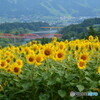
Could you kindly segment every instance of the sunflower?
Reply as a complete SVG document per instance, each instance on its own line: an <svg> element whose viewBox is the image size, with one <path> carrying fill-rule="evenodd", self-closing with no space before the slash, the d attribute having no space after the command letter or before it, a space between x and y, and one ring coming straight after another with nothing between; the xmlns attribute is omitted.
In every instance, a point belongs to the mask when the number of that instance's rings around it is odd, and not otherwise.
<svg viewBox="0 0 100 100"><path fill-rule="evenodd" d="M89 54L87 53L83 53L81 54L80 55L80 59L85 60L83 61L88 61L89 57Z"/></svg>
<svg viewBox="0 0 100 100"><path fill-rule="evenodd" d="M36 54L35 61L35 65L38 65L36 66L43 64L41 63L43 60L44 59L42 54L38 54L37 56Z"/></svg>
<svg viewBox="0 0 100 100"><path fill-rule="evenodd" d="M94 39L94 38L91 34L88 38L90 41Z"/></svg>
<svg viewBox="0 0 100 100"><path fill-rule="evenodd" d="M6 60L1 60L0 63L0 68L1 68L5 69L7 65L7 64Z"/></svg>
<svg viewBox="0 0 100 100"><path fill-rule="evenodd" d="M27 56L26 57L26 61L27 59L28 64L34 64L35 60L35 55L29 55Z"/></svg>
<svg viewBox="0 0 100 100"><path fill-rule="evenodd" d="M23 61L21 59L17 59L16 62L20 68L21 67L23 66Z"/></svg>
<svg viewBox="0 0 100 100"><path fill-rule="evenodd" d="M39 49L40 51L43 47L43 45L42 44L38 44Z"/></svg>
<svg viewBox="0 0 100 100"><path fill-rule="evenodd" d="M19 48L17 46L15 49L15 52L19 52Z"/></svg>
<svg viewBox="0 0 100 100"><path fill-rule="evenodd" d="M24 47L26 48L22 48L21 50L22 54L24 52L26 54L28 54L30 50L29 47Z"/></svg>
<svg viewBox="0 0 100 100"><path fill-rule="evenodd" d="M59 45L59 49L62 49L60 50L65 49L65 43L64 42L60 42Z"/></svg>
<svg viewBox="0 0 100 100"><path fill-rule="evenodd" d="M35 57L36 62L40 63L41 62L43 61L43 55L41 54L36 55L36 59Z"/></svg>
<svg viewBox="0 0 100 100"><path fill-rule="evenodd" d="M11 48L13 50L15 50L15 46L12 45Z"/></svg>
<svg viewBox="0 0 100 100"><path fill-rule="evenodd" d="M31 43L31 45L36 44L37 44L37 41L33 40Z"/></svg>
<svg viewBox="0 0 100 100"><path fill-rule="evenodd" d="M89 43L85 43L85 48L88 49L89 47Z"/></svg>
<svg viewBox="0 0 100 100"><path fill-rule="evenodd" d="M8 51L6 51L4 55L7 56L9 56L11 53Z"/></svg>
<svg viewBox="0 0 100 100"><path fill-rule="evenodd" d="M16 55L13 54L9 55L9 58L13 59L15 56Z"/></svg>
<svg viewBox="0 0 100 100"><path fill-rule="evenodd" d="M11 68L13 69L11 69L12 71L15 75L19 75L21 71L21 68L15 63L14 63Z"/></svg>
<svg viewBox="0 0 100 100"><path fill-rule="evenodd" d="M82 60L79 60L78 64L78 68L81 69L87 68L86 67L86 62Z"/></svg>
<svg viewBox="0 0 100 100"><path fill-rule="evenodd" d="M44 53L47 57L48 56L52 53L51 52L50 48L46 48L44 51Z"/></svg>
<svg viewBox="0 0 100 100"><path fill-rule="evenodd" d="M7 63L10 63L12 59L9 57L7 58L6 59Z"/></svg>
<svg viewBox="0 0 100 100"><path fill-rule="evenodd" d="M68 44L68 40L65 40L65 44Z"/></svg>
<svg viewBox="0 0 100 100"><path fill-rule="evenodd" d="M32 48L35 52L36 51L39 49L38 45L34 44Z"/></svg>
<svg viewBox="0 0 100 100"><path fill-rule="evenodd" d="M93 47L94 47L97 52L99 49L99 43L95 43Z"/></svg>
<svg viewBox="0 0 100 100"><path fill-rule="evenodd" d="M13 72L12 71L12 70L9 66L7 69L6 67L6 72L9 73Z"/></svg>
<svg viewBox="0 0 100 100"><path fill-rule="evenodd" d="M55 44L57 41L57 37L53 37L53 43Z"/></svg>
<svg viewBox="0 0 100 100"><path fill-rule="evenodd" d="M56 41L57 41L57 37L53 37L53 40Z"/></svg>
<svg viewBox="0 0 100 100"><path fill-rule="evenodd" d="M34 51L30 49L28 52L29 56L30 54L33 55L34 53Z"/></svg>
<svg viewBox="0 0 100 100"><path fill-rule="evenodd" d="M45 57L51 57L53 54L53 47L49 46L44 46L41 52L42 52Z"/></svg>
<svg viewBox="0 0 100 100"><path fill-rule="evenodd" d="M57 60L61 61L65 59L65 53L66 55L65 51L61 50L58 50L55 55L55 60Z"/></svg>

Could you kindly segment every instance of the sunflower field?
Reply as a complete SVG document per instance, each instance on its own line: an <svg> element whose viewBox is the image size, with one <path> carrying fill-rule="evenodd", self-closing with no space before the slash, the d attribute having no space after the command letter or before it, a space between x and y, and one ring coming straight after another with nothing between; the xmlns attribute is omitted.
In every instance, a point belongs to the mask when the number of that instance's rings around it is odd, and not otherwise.
<svg viewBox="0 0 100 100"><path fill-rule="evenodd" d="M82 39L80 40L78 39L70 41L67 40L58 42L56 37L54 37L51 43L45 44L43 45L34 41L28 43L23 45L17 46L9 45L8 47L4 47L4 48L0 47L0 100L79 100L100 100L100 94L97 96L77 96L71 97L70 94L71 91L82 92L91 92L95 91L100 92L100 42L98 38L98 37L89 36L89 38L87 39Z"/></svg>

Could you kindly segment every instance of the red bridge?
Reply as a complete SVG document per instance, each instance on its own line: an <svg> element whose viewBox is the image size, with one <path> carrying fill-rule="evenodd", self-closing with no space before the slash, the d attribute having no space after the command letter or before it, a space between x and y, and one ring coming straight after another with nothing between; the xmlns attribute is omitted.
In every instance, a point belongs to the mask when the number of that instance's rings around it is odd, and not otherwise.
<svg viewBox="0 0 100 100"><path fill-rule="evenodd" d="M15 38L18 39L31 39L44 38L42 37L49 38L53 38L54 36L58 38L61 38L62 36L62 34L45 34L41 36L40 36L36 34L31 33L25 34L20 34L16 35L8 33L0 33L0 38L8 38L12 39L10 38L15 39Z"/></svg>

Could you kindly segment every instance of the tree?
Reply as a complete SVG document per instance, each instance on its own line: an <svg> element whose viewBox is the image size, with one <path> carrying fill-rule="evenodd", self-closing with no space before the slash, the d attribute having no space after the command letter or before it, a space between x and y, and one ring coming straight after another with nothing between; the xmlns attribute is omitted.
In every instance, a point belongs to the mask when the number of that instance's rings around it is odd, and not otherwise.
<svg viewBox="0 0 100 100"><path fill-rule="evenodd" d="M97 33L94 29L93 26L91 26L89 27L88 36L93 35L91 36L96 36L96 32Z"/></svg>

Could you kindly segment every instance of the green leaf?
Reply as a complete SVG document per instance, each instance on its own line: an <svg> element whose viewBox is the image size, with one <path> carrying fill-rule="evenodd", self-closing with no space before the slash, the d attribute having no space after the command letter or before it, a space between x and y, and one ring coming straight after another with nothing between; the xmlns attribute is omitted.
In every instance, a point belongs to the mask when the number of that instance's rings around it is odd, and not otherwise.
<svg viewBox="0 0 100 100"><path fill-rule="evenodd" d="M49 94L40 94L39 99L40 100L48 100L50 96Z"/></svg>
<svg viewBox="0 0 100 100"><path fill-rule="evenodd" d="M20 85L24 88L22 89L27 89L31 87L32 84L30 83L24 83Z"/></svg>
<svg viewBox="0 0 100 100"><path fill-rule="evenodd" d="M49 80L47 83L47 85L54 85L56 82L56 80Z"/></svg>
<svg viewBox="0 0 100 100"><path fill-rule="evenodd" d="M90 73L86 71L85 71L85 75L88 75L89 77Z"/></svg>
<svg viewBox="0 0 100 100"><path fill-rule="evenodd" d="M84 86L82 85L78 85L76 86L80 92L84 90Z"/></svg>
<svg viewBox="0 0 100 100"><path fill-rule="evenodd" d="M64 71L58 71L57 74L58 72L59 76L63 76L64 75Z"/></svg>
<svg viewBox="0 0 100 100"><path fill-rule="evenodd" d="M92 81L89 77L85 77L87 81Z"/></svg>
<svg viewBox="0 0 100 100"><path fill-rule="evenodd" d="M99 83L100 85L100 80Z"/></svg>
<svg viewBox="0 0 100 100"><path fill-rule="evenodd" d="M56 82L59 82L60 84L61 80L60 78L56 78Z"/></svg>
<svg viewBox="0 0 100 100"><path fill-rule="evenodd" d="M96 81L91 81L90 85L91 83L91 88L96 88L94 87L98 86L98 82Z"/></svg>
<svg viewBox="0 0 100 100"><path fill-rule="evenodd" d="M77 97L68 97L67 100L77 100Z"/></svg>
<svg viewBox="0 0 100 100"><path fill-rule="evenodd" d="M19 82L19 80L17 79L13 79L14 81Z"/></svg>
<svg viewBox="0 0 100 100"><path fill-rule="evenodd" d="M58 94L63 98L66 94L67 93L63 90L58 90Z"/></svg>
<svg viewBox="0 0 100 100"><path fill-rule="evenodd" d="M67 74L66 73L65 78L69 81L74 79L76 75L74 74Z"/></svg>
<svg viewBox="0 0 100 100"><path fill-rule="evenodd" d="M0 99L4 100L2 99L6 98L6 96L2 94L0 94Z"/></svg>

